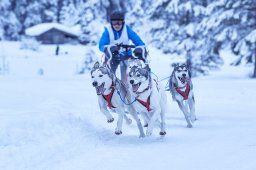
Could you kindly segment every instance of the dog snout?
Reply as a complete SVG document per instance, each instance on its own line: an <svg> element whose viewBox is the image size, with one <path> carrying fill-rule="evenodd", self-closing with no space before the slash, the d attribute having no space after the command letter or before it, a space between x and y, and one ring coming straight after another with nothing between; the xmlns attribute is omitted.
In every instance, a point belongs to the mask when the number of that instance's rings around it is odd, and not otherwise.
<svg viewBox="0 0 256 170"><path fill-rule="evenodd" d="M186 77L186 74L184 73L181 75L184 77Z"/></svg>
<svg viewBox="0 0 256 170"><path fill-rule="evenodd" d="M92 84L95 88L98 84L95 80Z"/></svg>
<svg viewBox="0 0 256 170"><path fill-rule="evenodd" d="M134 80L130 80L130 84L134 84Z"/></svg>

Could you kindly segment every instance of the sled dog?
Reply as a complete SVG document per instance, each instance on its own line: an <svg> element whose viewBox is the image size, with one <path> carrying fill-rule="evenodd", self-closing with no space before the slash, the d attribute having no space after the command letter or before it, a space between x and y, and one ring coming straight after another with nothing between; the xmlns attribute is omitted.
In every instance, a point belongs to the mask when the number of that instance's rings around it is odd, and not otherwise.
<svg viewBox="0 0 256 170"><path fill-rule="evenodd" d="M187 122L187 127L190 128L192 127L192 123L196 120L195 111L195 101L193 91L193 87L192 82L190 77L188 65L185 63L176 63L172 65L174 68L172 73L169 79L169 87L168 87L172 96L173 100L177 102L180 109L183 113Z"/></svg>
<svg viewBox="0 0 256 170"><path fill-rule="evenodd" d="M152 134L154 126L156 123L159 117L161 121L160 126L161 128L160 135L166 135L165 119L166 99L166 95L164 89L158 84L156 80L151 78L151 74L150 70L148 66L143 67L138 59L132 59L128 61L128 65L129 69L128 76L128 83L129 91L130 91L133 98L135 98L135 102L133 103L134 107L135 110L141 115L142 115L148 125L146 133L147 136L150 136Z"/></svg>
<svg viewBox="0 0 256 170"><path fill-rule="evenodd" d="M109 110L109 109L117 113L118 113L118 117L117 126L115 130L115 134L120 135L118 134L122 134L122 129L123 119L124 117L127 121L131 121L126 117L125 109L127 109L136 122L140 133L140 137L144 137L145 135L139 118L132 106L133 105L127 105L131 102L130 99L130 95L121 81L117 78L116 77L107 64L101 64L98 62L96 62L93 67L91 71L92 86L95 87L98 98L98 101L101 112L106 116L108 124L114 121L114 119Z"/></svg>

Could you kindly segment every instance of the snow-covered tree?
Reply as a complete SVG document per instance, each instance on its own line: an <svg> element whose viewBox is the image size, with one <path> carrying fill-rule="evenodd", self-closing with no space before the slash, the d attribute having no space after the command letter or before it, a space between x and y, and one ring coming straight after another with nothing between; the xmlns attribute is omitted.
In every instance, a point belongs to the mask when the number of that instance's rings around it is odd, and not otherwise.
<svg viewBox="0 0 256 170"><path fill-rule="evenodd" d="M182 58L188 62L189 62L193 76L200 74L206 74L209 69L218 67L216 66L221 63L221 58L217 55L212 55L212 52L209 53L204 45L204 41L205 37L201 36L196 29L198 25L205 16L206 14L206 9L207 1L203 0L163 0L164 1L159 1L152 6L150 12L151 28L150 33L152 37L151 43L157 47L161 49L166 53L177 54Z"/></svg>
<svg viewBox="0 0 256 170"><path fill-rule="evenodd" d="M0 7L0 37L4 38L8 40L15 40L19 39L19 35L18 34L21 28L21 24L20 23L16 17L15 13L12 10L12 5L10 1L8 0L1 0Z"/></svg>
<svg viewBox="0 0 256 170"><path fill-rule="evenodd" d="M41 0L41 8L40 10L43 23L44 22L58 22L58 12L59 8L58 10L58 5L61 5L61 0Z"/></svg>
<svg viewBox="0 0 256 170"><path fill-rule="evenodd" d="M57 20L57 0L44 0L40 1L34 0L13 0L12 3L12 7L15 14L19 21L22 25L20 32L17 32L21 35L23 35L25 31L25 29L29 27L40 23L49 22L56 22Z"/></svg>
<svg viewBox="0 0 256 170"><path fill-rule="evenodd" d="M60 12L60 23L61 23L68 26L72 26L76 25L79 21L80 20L79 13L82 13L78 11L75 6L74 3L68 3L66 0L65 2L64 0L63 5Z"/></svg>
<svg viewBox="0 0 256 170"><path fill-rule="evenodd" d="M232 64L238 65L244 60L248 63L252 63L255 56L255 47L256 37L255 33L256 27L256 5L255 0L240 0L236 1L228 0L218 0L213 2L207 6L207 17L204 18L198 27L198 32L202 35L207 35L205 43L208 47L216 51L222 47L231 49L239 58ZM256 71L254 74L256 78Z"/></svg>
<svg viewBox="0 0 256 170"><path fill-rule="evenodd" d="M43 18L42 20L41 12L43 8L42 9L42 4L40 2L34 1L32 2L27 5L26 6L24 10L25 16L23 23L23 27L24 27L23 31L25 31L25 29L31 26L41 23L43 23Z"/></svg>

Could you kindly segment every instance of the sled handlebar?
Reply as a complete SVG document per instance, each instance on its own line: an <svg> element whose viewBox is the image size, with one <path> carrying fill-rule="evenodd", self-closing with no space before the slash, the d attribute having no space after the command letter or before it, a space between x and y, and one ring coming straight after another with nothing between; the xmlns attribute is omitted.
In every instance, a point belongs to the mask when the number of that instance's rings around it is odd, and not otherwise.
<svg viewBox="0 0 256 170"><path fill-rule="evenodd" d="M116 46L124 48L127 50L130 48L136 48L136 46L134 45L120 44L116 44Z"/></svg>

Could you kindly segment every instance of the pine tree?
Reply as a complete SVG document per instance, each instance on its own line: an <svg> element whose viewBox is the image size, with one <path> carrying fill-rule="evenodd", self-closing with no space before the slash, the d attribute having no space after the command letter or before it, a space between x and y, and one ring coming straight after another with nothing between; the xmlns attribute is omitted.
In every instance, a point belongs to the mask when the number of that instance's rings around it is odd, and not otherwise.
<svg viewBox="0 0 256 170"><path fill-rule="evenodd" d="M208 13L206 18L204 18L199 27L199 32L203 35L208 35L205 43L208 47L212 48L216 51L222 47L229 47L238 57L238 59L231 64L236 65L241 64L243 59L247 63L252 63L255 56L256 31L256 5L255 0L241 0L237 1L227 0L219 0L211 3L207 8Z"/></svg>
<svg viewBox="0 0 256 170"><path fill-rule="evenodd" d="M207 2L203 0L197 0L192 1L186 0L167 0L163 1L158 1L153 8L150 18L153 22L151 25L153 25L150 32L153 37L151 41L155 46L161 49L166 53L177 54L189 63L191 68L192 76L196 76L198 74L207 74L208 70L217 67L217 65L221 63L221 58L217 55L212 55L204 46L204 41L205 37L203 37L198 33L196 29L198 25L205 16L206 12L206 8Z"/></svg>
<svg viewBox="0 0 256 170"><path fill-rule="evenodd" d="M0 17L0 37L4 38L8 40L18 40L19 38L19 32L21 28L21 25L12 9L12 4L7 0L2 0L0 4L0 12L1 10Z"/></svg>

